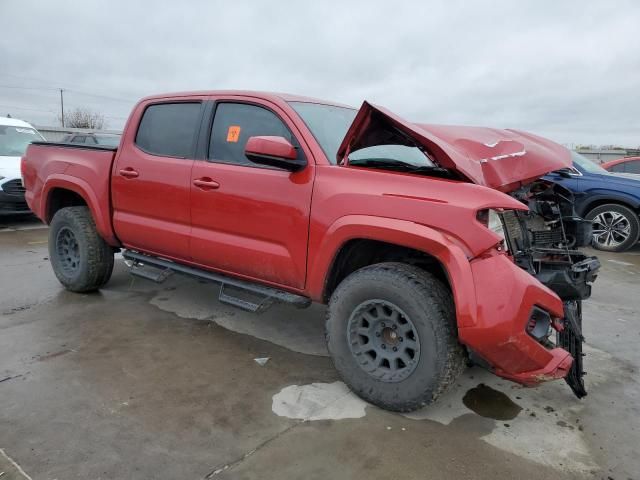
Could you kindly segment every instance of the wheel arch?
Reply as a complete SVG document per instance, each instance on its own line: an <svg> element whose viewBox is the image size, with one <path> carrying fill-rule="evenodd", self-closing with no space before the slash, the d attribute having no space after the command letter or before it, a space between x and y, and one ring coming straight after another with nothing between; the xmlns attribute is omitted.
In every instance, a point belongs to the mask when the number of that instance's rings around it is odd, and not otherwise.
<svg viewBox="0 0 640 480"><path fill-rule="evenodd" d="M577 213L584 218L589 212L598 207L603 205L610 204L620 205L630 209L636 213L640 213L640 200L634 199L632 197L616 195L616 196L599 195L592 198L582 206L581 211Z"/></svg>
<svg viewBox="0 0 640 480"><path fill-rule="evenodd" d="M451 290L451 283L448 273L440 261L435 257L423 251L406 246L370 238L353 238L344 242L336 253L326 276L325 285L323 293L323 300L327 301L342 280L355 271L366 266L386 262L396 262L414 265L433 274Z"/></svg>
<svg viewBox="0 0 640 480"><path fill-rule="evenodd" d="M111 225L110 208L104 208L89 184L83 180L75 177L69 177L65 175L56 175L48 178L44 185L40 209L43 215L45 223L49 224L55 214L59 209L71 206L88 206L99 234L108 243L113 246L117 246L119 243L116 238Z"/></svg>
<svg viewBox="0 0 640 480"><path fill-rule="evenodd" d="M356 270L372 264L393 261L400 261L418 266L430 272L440 279L452 292L454 301L458 326L472 325L475 317L476 305L475 289L468 256L465 252L464 247L451 237L427 226L407 221L359 215L355 215L341 218L329 228L321 242L321 248L316 253L310 276L308 288L310 295L314 300L327 303L333 291L346 276Z"/></svg>

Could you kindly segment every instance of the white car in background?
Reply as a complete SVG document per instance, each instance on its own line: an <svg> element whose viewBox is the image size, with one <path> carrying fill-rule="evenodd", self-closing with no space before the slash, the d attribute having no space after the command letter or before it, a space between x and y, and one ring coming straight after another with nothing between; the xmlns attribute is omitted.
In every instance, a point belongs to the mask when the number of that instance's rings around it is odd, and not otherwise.
<svg viewBox="0 0 640 480"><path fill-rule="evenodd" d="M24 197L25 190L22 184L20 166L21 158L25 152L28 145L32 142L45 140L39 132L27 122L7 117L0 117L0 215L30 213Z"/></svg>

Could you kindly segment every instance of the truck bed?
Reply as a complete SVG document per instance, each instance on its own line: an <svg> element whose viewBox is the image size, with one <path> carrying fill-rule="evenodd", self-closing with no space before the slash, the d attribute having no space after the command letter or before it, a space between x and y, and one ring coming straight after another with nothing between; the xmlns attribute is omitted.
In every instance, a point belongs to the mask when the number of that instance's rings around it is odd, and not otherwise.
<svg viewBox="0 0 640 480"><path fill-rule="evenodd" d="M98 230L105 239L111 243L116 242L112 227L110 215L110 182L112 165L117 151L117 147L46 142L34 142L28 148L22 161L22 173L26 190L26 201L33 212L48 224L52 218L43 206L52 204L46 200L58 188L70 190L84 199L91 208Z"/></svg>

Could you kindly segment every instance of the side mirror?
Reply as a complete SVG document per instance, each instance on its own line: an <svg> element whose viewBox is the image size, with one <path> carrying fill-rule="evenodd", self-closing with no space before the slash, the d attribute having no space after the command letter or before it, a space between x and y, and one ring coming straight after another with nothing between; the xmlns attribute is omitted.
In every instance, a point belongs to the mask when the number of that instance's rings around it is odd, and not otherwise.
<svg viewBox="0 0 640 480"><path fill-rule="evenodd" d="M297 150L288 140L283 137L275 136L253 136L248 139L245 148L245 156L254 163L281 168L294 172L306 167L306 161L303 159L299 160Z"/></svg>
<svg viewBox="0 0 640 480"><path fill-rule="evenodd" d="M558 174L560 177L567 178L572 178L573 176L570 170L568 169L563 169L559 170L556 170L554 173Z"/></svg>

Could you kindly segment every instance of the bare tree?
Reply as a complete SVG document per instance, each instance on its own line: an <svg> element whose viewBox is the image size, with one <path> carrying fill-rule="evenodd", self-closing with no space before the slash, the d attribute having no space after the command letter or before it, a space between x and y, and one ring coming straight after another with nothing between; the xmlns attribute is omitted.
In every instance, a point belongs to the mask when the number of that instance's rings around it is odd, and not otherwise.
<svg viewBox="0 0 640 480"><path fill-rule="evenodd" d="M106 123L104 115L85 108L76 108L64 114L64 123L60 115L58 117L58 121L66 127L75 128L102 129L106 127Z"/></svg>

